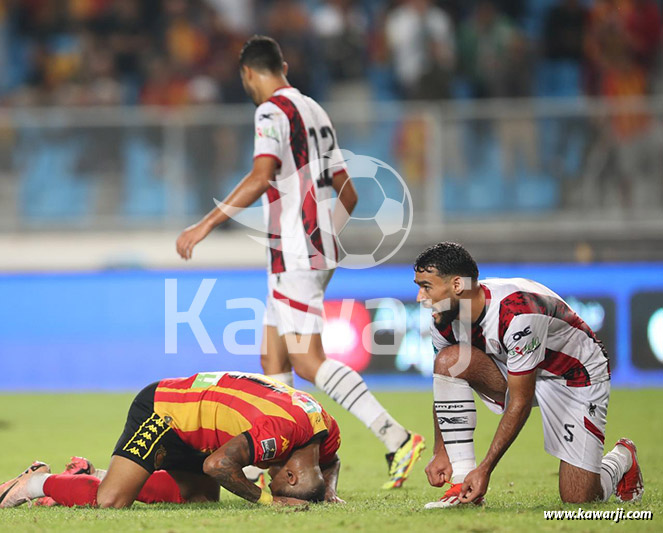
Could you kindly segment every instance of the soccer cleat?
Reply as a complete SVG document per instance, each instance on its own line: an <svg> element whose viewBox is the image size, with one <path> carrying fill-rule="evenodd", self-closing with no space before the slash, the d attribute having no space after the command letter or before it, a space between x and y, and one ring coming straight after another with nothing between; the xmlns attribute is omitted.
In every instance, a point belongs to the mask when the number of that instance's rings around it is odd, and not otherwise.
<svg viewBox="0 0 663 533"><path fill-rule="evenodd" d="M644 488L642 475L637 456L637 450L635 444L630 440L622 437L616 444L624 447L630 452L632 459L632 466L624 475L618 483L615 494L618 500L625 502L633 502L640 501L644 492Z"/></svg>
<svg viewBox="0 0 663 533"><path fill-rule="evenodd" d="M85 458L74 456L66 466L61 475L76 475L83 474L92 475L101 479L104 477L99 475L106 472L102 470L96 470L93 464ZM48 507L58 505L54 499L48 496L44 496L35 500L34 503L37 506L44 506Z"/></svg>
<svg viewBox="0 0 663 533"><path fill-rule="evenodd" d="M469 504L461 502L459 498L462 487L462 483L457 483L453 484L438 501L428 503L424 506L426 509L445 508L462 505L482 505L484 502L484 498L482 497L474 501Z"/></svg>
<svg viewBox="0 0 663 533"><path fill-rule="evenodd" d="M36 461L17 477L6 482L0 486L0 508L6 508L15 507L30 501L31 498L27 495L26 489L28 480L36 473L50 473L50 467L42 462Z"/></svg>
<svg viewBox="0 0 663 533"><path fill-rule="evenodd" d="M408 438L404 444L396 451L386 456L389 467L389 472L390 480L381 486L384 489L391 489L401 487L409 475L414 465L421 457L422 453L425 448L425 439L419 434L410 433Z"/></svg>

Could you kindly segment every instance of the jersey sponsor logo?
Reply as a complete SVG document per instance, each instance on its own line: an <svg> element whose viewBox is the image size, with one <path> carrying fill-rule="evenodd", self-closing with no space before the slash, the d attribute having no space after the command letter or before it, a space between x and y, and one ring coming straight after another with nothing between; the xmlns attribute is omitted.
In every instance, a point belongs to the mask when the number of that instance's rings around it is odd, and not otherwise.
<svg viewBox="0 0 663 533"><path fill-rule="evenodd" d="M515 347L507 352L509 356L527 356L533 353L541 346L541 342L539 337L534 337L529 343L522 347Z"/></svg>
<svg viewBox="0 0 663 533"><path fill-rule="evenodd" d="M463 403L455 404L451 404L441 403L435 402L434 406L436 410L444 411L445 410L451 410L462 409L466 407Z"/></svg>
<svg viewBox="0 0 663 533"><path fill-rule="evenodd" d="M211 386L217 385L219 381L227 372L207 372L197 374L195 379L190 387L191 389L202 388L207 388Z"/></svg>
<svg viewBox="0 0 663 533"><path fill-rule="evenodd" d="M594 415L595 417L595 413L597 405L590 402L589 404L588 411L589 415L593 417Z"/></svg>
<svg viewBox="0 0 663 533"><path fill-rule="evenodd" d="M275 127L271 126L264 127L256 127L256 138L268 138L280 142L280 137Z"/></svg>
<svg viewBox="0 0 663 533"><path fill-rule="evenodd" d="M276 438L268 438L270 439L265 439L261 441L261 445L263 450L263 455L262 460L265 461L273 459L275 457L277 449L276 444Z"/></svg>
<svg viewBox="0 0 663 533"><path fill-rule="evenodd" d="M285 452L288 448L290 444L290 441L286 438L284 436L280 436L282 444L282 451Z"/></svg>
<svg viewBox="0 0 663 533"><path fill-rule="evenodd" d="M441 416L439 417L438 418L438 424L441 425L446 423L451 424L465 424L469 421L467 416L445 417Z"/></svg>
<svg viewBox="0 0 663 533"><path fill-rule="evenodd" d="M295 392L292 396L293 400L293 404L298 406L304 410L307 414L320 413L322 412L322 407L314 399L307 395L299 392Z"/></svg>
<svg viewBox="0 0 663 533"><path fill-rule="evenodd" d="M519 341L524 337L528 336L532 333L531 330L531 326L527 326L524 330L517 332L512 336L514 341Z"/></svg>
<svg viewBox="0 0 663 533"><path fill-rule="evenodd" d="M267 120L271 120L274 113L261 113L259 116L259 121L264 119Z"/></svg>

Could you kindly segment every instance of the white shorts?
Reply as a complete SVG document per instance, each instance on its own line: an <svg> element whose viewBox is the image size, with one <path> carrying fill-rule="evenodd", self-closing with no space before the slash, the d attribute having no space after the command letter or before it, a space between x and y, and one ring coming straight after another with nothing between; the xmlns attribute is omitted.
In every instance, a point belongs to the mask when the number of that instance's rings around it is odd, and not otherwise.
<svg viewBox="0 0 663 533"><path fill-rule="evenodd" d="M267 326L276 326L279 334L296 333L303 335L320 334L323 328L323 314L324 294L327 286L335 270L299 270L297 271L288 271L277 274L269 274L268 281L268 292L263 323Z"/></svg>
<svg viewBox="0 0 663 533"><path fill-rule="evenodd" d="M604 448L604 439L610 390L610 380L585 387L568 387L562 379L554 379L538 378L536 384L533 406L539 406L542 418L545 451L551 455L572 465L599 474ZM491 411L501 414L505 408L489 398L478 394ZM506 369L502 363L493 359L502 373L506 376ZM507 390L506 404L509 395Z"/></svg>

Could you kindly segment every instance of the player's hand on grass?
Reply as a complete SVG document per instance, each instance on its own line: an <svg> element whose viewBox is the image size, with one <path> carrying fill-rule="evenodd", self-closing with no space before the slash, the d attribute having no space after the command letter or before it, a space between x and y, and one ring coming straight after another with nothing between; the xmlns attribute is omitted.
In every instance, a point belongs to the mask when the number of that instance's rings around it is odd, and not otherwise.
<svg viewBox="0 0 663 533"><path fill-rule="evenodd" d="M176 242L177 253L185 260L191 259L194 246L207 236L211 230L205 224L199 223L187 228L180 234Z"/></svg>
<svg viewBox="0 0 663 533"><path fill-rule="evenodd" d="M332 503L345 504L346 502L337 495L335 491L326 492L324 501L328 503Z"/></svg>
<svg viewBox="0 0 663 533"><path fill-rule="evenodd" d="M466 476L461 489L459 499L463 503L469 503L485 495L486 494L490 478L490 472L486 469L480 466L472 471Z"/></svg>
<svg viewBox="0 0 663 533"><path fill-rule="evenodd" d="M309 502L307 501L294 498L278 496L274 496L273 499L272 504L278 506L290 506L303 507L308 506Z"/></svg>
<svg viewBox="0 0 663 533"><path fill-rule="evenodd" d="M425 469L430 485L436 487L441 487L447 482L451 482L452 470L451 463L446 452L434 454Z"/></svg>

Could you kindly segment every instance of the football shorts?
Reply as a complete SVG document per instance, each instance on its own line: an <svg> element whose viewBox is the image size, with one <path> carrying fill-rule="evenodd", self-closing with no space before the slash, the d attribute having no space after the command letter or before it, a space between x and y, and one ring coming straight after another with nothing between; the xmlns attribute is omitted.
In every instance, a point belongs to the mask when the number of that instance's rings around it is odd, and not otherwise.
<svg viewBox="0 0 663 533"><path fill-rule="evenodd" d="M599 474L604 448L604 439L610 391L610 380L584 387L569 387L562 379L537 378L533 407L538 406L541 412L544 437L544 448L547 453L574 466ZM483 395L478 394L490 410L499 414L503 413L504 407ZM493 359L506 379L507 375L505 364ZM506 404L508 404L509 394L507 389Z"/></svg>
<svg viewBox="0 0 663 533"><path fill-rule="evenodd" d="M264 318L264 325L277 327L279 335L294 333L303 335L320 334L323 328L323 316L324 294L327 286L335 270L300 270L298 271L288 271L276 274L269 274L268 283L268 293Z"/></svg>
<svg viewBox="0 0 663 533"><path fill-rule="evenodd" d="M131 404L124 429L112 455L121 456L131 460L152 474L156 470L174 470L185 471L198 474L203 474L203 463L208 455L184 443L168 424L169 423L154 412L154 396L158 382L147 386L138 394Z"/></svg>

